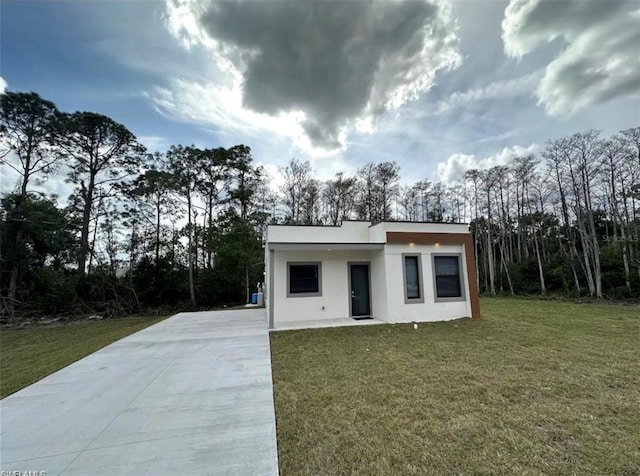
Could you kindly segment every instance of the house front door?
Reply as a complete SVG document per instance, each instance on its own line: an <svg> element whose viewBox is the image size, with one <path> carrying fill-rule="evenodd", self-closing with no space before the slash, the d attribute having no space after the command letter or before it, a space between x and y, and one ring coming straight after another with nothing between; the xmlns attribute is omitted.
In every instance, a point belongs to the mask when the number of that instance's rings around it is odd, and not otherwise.
<svg viewBox="0 0 640 476"><path fill-rule="evenodd" d="M350 310L351 317L356 318L365 318L371 316L370 291L370 276L368 263L349 263L350 299L351 299Z"/></svg>

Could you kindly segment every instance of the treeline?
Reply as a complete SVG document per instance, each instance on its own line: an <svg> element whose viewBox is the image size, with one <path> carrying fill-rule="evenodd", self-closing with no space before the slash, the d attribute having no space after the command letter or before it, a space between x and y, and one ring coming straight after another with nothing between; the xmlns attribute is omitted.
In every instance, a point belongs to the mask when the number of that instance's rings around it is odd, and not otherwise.
<svg viewBox="0 0 640 476"><path fill-rule="evenodd" d="M400 186L400 169L394 162L368 163L353 176L343 173L324 181L317 179L309 163L293 159L279 171L281 186L275 191L263 168L254 163L249 146L206 148L176 145L161 153L150 154L126 127L103 115L89 112L66 113L34 93L4 92L1 99L0 145L3 173L14 172L16 187L2 195L1 260L2 316L15 316L30 312L45 314L125 314L158 307L207 307L246 302L249 293L264 279L262 240L267 223L337 224L346 219L470 222L474 238L480 289L486 293L553 293L619 298L640 296L640 126L603 139L594 131L550 141L540 156L517 157L510 165L468 171L459 183L448 185L423 180L409 186ZM73 190L61 207L59 197L34 191L45 182Z"/></svg>
<svg viewBox="0 0 640 476"><path fill-rule="evenodd" d="M1 96L1 133L3 174L11 169L19 182L14 191L2 195L1 257L2 315L9 316L30 312L49 314L85 314L98 312L117 315L166 306L206 307L245 302L250 287L263 280L262 232L268 219L265 202L267 184L262 169L253 163L250 148L243 145L227 148L200 149L193 146L172 145L165 153L149 154L126 127L103 115L87 112L63 113L52 103L33 93L7 92ZM73 189L64 207L58 206L58 197L35 192L34 185L60 183L62 178Z"/></svg>
<svg viewBox="0 0 640 476"><path fill-rule="evenodd" d="M511 163L482 170L468 170L460 181L448 186L423 180L409 186L401 186L398 165L390 162L364 165L351 177L339 172L334 179L323 182L315 179L309 163L292 160L282 172L280 221L286 223L317 224L336 224L345 219L429 221L436 222L470 222L474 238L479 289L486 294L558 294L619 299L640 297L640 126L604 139L596 130L549 141L539 156L529 155L514 158Z"/></svg>
<svg viewBox="0 0 640 476"><path fill-rule="evenodd" d="M465 174L472 209L474 240L480 268L481 287L485 292L536 293L558 292L602 298L640 298L640 126L602 139L596 130L549 141L539 158L534 156L517 157L510 166L498 166L485 171L471 170Z"/></svg>
<svg viewBox="0 0 640 476"><path fill-rule="evenodd" d="M465 220L465 206L467 197L459 184L449 186L424 180L418 182L409 187L400 187L400 167L394 162L368 163L358 169L353 177L340 172L332 179L322 181L314 178L310 163L291 159L287 166L279 170L283 180L272 213L274 222L286 224L325 225L337 225L344 220L366 220L375 223L382 221L423 221L456 223Z"/></svg>

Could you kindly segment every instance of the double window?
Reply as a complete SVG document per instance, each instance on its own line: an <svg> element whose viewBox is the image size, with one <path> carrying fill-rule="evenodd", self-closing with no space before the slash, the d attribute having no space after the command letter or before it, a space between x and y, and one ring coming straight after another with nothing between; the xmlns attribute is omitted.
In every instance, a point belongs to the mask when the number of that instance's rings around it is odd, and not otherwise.
<svg viewBox="0 0 640 476"><path fill-rule="evenodd" d="M287 293L287 297L297 297L322 296L321 281L321 262L287 262L287 280L288 284Z"/></svg>
<svg viewBox="0 0 640 476"><path fill-rule="evenodd" d="M454 301L463 299L463 283L461 277L462 273L461 270L460 255L433 255L434 284L435 296L436 301Z"/></svg>
<svg viewBox="0 0 640 476"><path fill-rule="evenodd" d="M432 254L434 290L434 297L436 302L456 301L464 300L464 287L462 277L461 258L461 254ZM409 254L407 253L402 255L403 263L403 279L404 285L405 303L424 303L423 279L421 260L421 254Z"/></svg>

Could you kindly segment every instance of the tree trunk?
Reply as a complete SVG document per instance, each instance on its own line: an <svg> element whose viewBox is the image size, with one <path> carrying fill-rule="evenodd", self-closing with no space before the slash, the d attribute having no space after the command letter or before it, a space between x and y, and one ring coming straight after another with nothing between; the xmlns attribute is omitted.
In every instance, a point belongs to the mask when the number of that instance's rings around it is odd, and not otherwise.
<svg viewBox="0 0 640 476"><path fill-rule="evenodd" d="M476 274L477 288L480 289L480 270L479 266L480 261L479 248L479 232L478 213L477 190L477 186L475 189L475 225L474 242L475 260Z"/></svg>
<svg viewBox="0 0 640 476"><path fill-rule="evenodd" d="M489 278L488 257L488 253L486 250L488 245L487 240L486 234L484 234L485 249L483 255L483 270L484 284L484 288L485 292L488 292L490 288L489 287Z"/></svg>
<svg viewBox="0 0 640 476"><path fill-rule="evenodd" d="M86 264L89 247L89 228L91 211L93 204L94 183L95 175L91 174L89 185L86 190L83 190L84 196L84 204L80 242L80 245L78 255L78 270L81 274L85 274L86 270Z"/></svg>
<svg viewBox="0 0 640 476"><path fill-rule="evenodd" d="M509 287L510 291L510 293L513 297L515 295L510 275L504 256L504 241L503 243L501 253L501 260L505 273Z"/></svg>
<svg viewBox="0 0 640 476"><path fill-rule="evenodd" d="M173 272L175 269L175 251L176 237L175 222L172 223L171 242L171 271Z"/></svg>
<svg viewBox="0 0 640 476"><path fill-rule="evenodd" d="M487 189L487 255L488 261L489 275L490 291L492 295L496 295L495 280L495 261L494 256L493 243L491 234L492 216L491 212L490 189Z"/></svg>
<svg viewBox="0 0 640 476"><path fill-rule="evenodd" d="M478 230L478 223L476 218L476 227L475 232L473 235L474 242L475 262L476 279L477 283L477 288L480 289L480 273L479 266L480 258L479 253Z"/></svg>
<svg viewBox="0 0 640 476"><path fill-rule="evenodd" d="M161 216L161 205L159 200L156 204L156 228L155 257L156 265L159 261L160 251L160 238Z"/></svg>
<svg viewBox="0 0 640 476"><path fill-rule="evenodd" d="M23 223L24 217L22 213L22 209L27 197L27 188L30 175L29 173L32 149L31 138L29 138L29 146L26 157L25 167L25 171L22 179L20 195L16 204L14 215L18 221L13 222L16 229L13 245L14 253L10 265L10 276L8 292L8 300L9 312L13 313L16 297L19 279L24 236Z"/></svg>
<svg viewBox="0 0 640 476"><path fill-rule="evenodd" d="M610 177L611 197L611 208L613 213L614 233L614 244L617 238L616 225L619 221L619 226L622 243L622 251L623 265L625 277L625 286L630 293L631 291L630 272L628 251L629 247L626 238L625 223L620 212L616 194L615 168L615 164L612 156L609 156ZM623 199L626 207L626 199L624 191L624 184L622 184L623 190ZM627 224L628 222L628 212L627 214Z"/></svg>
<svg viewBox="0 0 640 476"><path fill-rule="evenodd" d="M579 230L581 238L583 255L584 269L589 289L590 296L593 297L596 292L595 282L594 282L590 259L589 254L589 241L586 235L583 224L579 224Z"/></svg>
<svg viewBox="0 0 640 476"><path fill-rule="evenodd" d="M600 258L600 249L596 232L594 219L592 211L590 209L589 214L589 222L591 230L591 237L594 262L594 276L596 296L599 298L603 298L602 289L601 269Z"/></svg>
<svg viewBox="0 0 640 476"><path fill-rule="evenodd" d="M534 244L537 261L538 266L540 283L541 289L541 293L543 296L546 295L546 288L545 284L544 273L539 247L537 236L535 227L533 231L534 239Z"/></svg>
<svg viewBox="0 0 640 476"><path fill-rule="evenodd" d="M195 307L196 305L195 289L194 285L193 262L193 240L192 221L191 217L192 211L191 197L190 192L187 196L188 212L188 268L189 282L190 298L192 306Z"/></svg>
<svg viewBox="0 0 640 476"><path fill-rule="evenodd" d="M213 197L210 197L209 203L208 226L206 237L207 261L207 269L211 270L212 266L212 256L211 241L213 221Z"/></svg>
<svg viewBox="0 0 640 476"><path fill-rule="evenodd" d="M135 261L136 234L136 224L135 218L132 222L131 238L130 245L129 267L128 274L129 287L133 289L133 284L132 280Z"/></svg>
<svg viewBox="0 0 640 476"><path fill-rule="evenodd" d="M629 260L627 250L627 246L626 242L624 242L623 247L623 263L625 278L625 285L628 291L631 292L630 273ZM624 237L623 235L623 239L624 241Z"/></svg>
<svg viewBox="0 0 640 476"><path fill-rule="evenodd" d="M546 246L546 241L544 237L544 234L541 227L540 234L540 244L542 259L544 263L549 263L549 258Z"/></svg>
<svg viewBox="0 0 640 476"><path fill-rule="evenodd" d="M87 271L88 274L91 274L93 267L93 262L95 245L98 227L99 223L98 222L99 219L97 215L96 218L96 223L94 227L92 237L89 255L89 261Z"/></svg>
<svg viewBox="0 0 640 476"><path fill-rule="evenodd" d="M586 271L578 253L575 241L572 240L570 243L571 258L571 266L576 284L576 288L579 294L581 293L581 288L575 264L577 262L580 266L586 277Z"/></svg>
<svg viewBox="0 0 640 476"><path fill-rule="evenodd" d="M22 247L23 236L22 223L20 223L16 232L16 236L14 242L14 256L12 262L8 293L8 304L10 313L12 314L15 306L20 270L20 264L21 260L20 258Z"/></svg>
<svg viewBox="0 0 640 476"><path fill-rule="evenodd" d="M249 275L248 268L249 267L245 266L245 274L246 294L246 303L249 304L250 302L250 288Z"/></svg>

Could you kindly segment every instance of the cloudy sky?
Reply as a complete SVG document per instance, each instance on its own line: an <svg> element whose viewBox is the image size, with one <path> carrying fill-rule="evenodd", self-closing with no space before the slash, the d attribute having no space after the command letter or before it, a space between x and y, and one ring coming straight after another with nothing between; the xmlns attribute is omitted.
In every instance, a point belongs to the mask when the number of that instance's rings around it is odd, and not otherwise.
<svg viewBox="0 0 640 476"><path fill-rule="evenodd" d="M340 171L352 173L363 163L394 160L400 165L405 184L423 178L453 182L467 168L503 163L514 155L538 151L548 139L593 128L608 134L640 124L640 2L601 1L387 1L256 1L190 2L181 0L124 2L78 1L2 1L0 86L13 91L36 91L65 111L88 110L105 114L127 126L150 150L163 150L175 143L212 147L245 143L253 148L255 159L274 173L292 157L310 161L321 179Z"/></svg>

